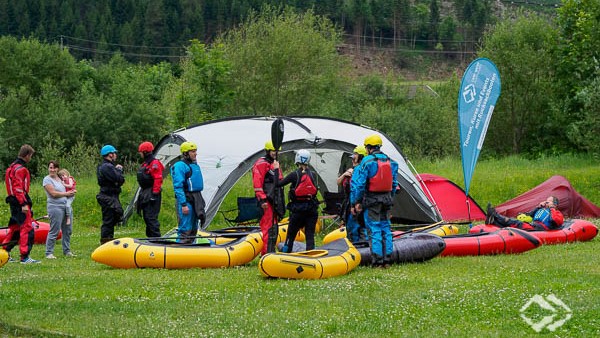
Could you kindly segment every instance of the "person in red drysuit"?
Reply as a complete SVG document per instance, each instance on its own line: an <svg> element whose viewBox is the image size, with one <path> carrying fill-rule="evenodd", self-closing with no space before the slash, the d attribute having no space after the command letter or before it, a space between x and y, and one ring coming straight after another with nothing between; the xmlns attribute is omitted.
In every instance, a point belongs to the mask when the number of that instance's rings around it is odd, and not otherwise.
<svg viewBox="0 0 600 338"><path fill-rule="evenodd" d="M30 162L35 151L30 145L26 144L19 149L18 157L7 169L5 175L5 184L7 192L6 202L10 205L10 210L11 214L8 226L9 229L7 235L2 243L2 248L9 252L18 242L20 251L20 260L22 264L40 263L40 261L30 258L29 255L33 246L34 234L32 223L32 202L29 194L31 178L30 173L26 166Z"/></svg>

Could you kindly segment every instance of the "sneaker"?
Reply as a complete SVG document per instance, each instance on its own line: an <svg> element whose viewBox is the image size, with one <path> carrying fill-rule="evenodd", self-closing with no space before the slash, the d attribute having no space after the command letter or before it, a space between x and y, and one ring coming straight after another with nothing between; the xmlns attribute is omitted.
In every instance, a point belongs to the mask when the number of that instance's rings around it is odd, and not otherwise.
<svg viewBox="0 0 600 338"><path fill-rule="evenodd" d="M64 254L66 255L64 256L69 257L76 257L77 255L71 252L68 252Z"/></svg>
<svg viewBox="0 0 600 338"><path fill-rule="evenodd" d="M29 257L28 257L24 259L21 259L20 263L23 264L31 264L42 263L38 260L35 260Z"/></svg>
<svg viewBox="0 0 600 338"><path fill-rule="evenodd" d="M14 263L12 262L17 262L15 259L10 256L9 257L8 262Z"/></svg>
<svg viewBox="0 0 600 338"><path fill-rule="evenodd" d="M46 259L56 259L57 257L52 254L48 254L47 256L46 254Z"/></svg>

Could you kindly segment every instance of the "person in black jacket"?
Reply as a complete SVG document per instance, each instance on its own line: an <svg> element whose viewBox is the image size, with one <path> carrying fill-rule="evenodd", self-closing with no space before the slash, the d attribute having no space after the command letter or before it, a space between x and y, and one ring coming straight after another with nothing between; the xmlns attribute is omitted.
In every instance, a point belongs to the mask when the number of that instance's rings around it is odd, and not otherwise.
<svg viewBox="0 0 600 338"><path fill-rule="evenodd" d="M289 202L287 207L290 212L289 223L287 235L282 251L288 253L292 252L293 244L297 234L303 227L305 229L306 243L306 250L312 250L315 246L315 229L318 216L318 203L316 196L318 190L315 184L315 177L312 171L308 167L310 159L310 151L302 149L298 151L295 157L295 163L299 168L287 175L282 181L278 182L278 186L284 186L291 183L289 194Z"/></svg>
<svg viewBox="0 0 600 338"><path fill-rule="evenodd" d="M115 147L111 145L106 145L101 148L100 154L103 158L103 162L97 167L97 179L100 190L96 197L98 203L101 207L102 213L101 238L99 243L103 244L110 241L114 238L114 228L118 223L122 221L123 211L119 198L121 187L125 181L122 164L115 164L117 156L117 151Z"/></svg>
<svg viewBox="0 0 600 338"><path fill-rule="evenodd" d="M162 199L161 195L162 189L164 165L153 156L154 145L150 142L146 141L141 143L137 149L143 159L143 161L137 173L137 180L141 190L138 199L138 213L142 213L144 221L146 225L146 237L161 237L160 228L160 224L158 217L160 212Z"/></svg>

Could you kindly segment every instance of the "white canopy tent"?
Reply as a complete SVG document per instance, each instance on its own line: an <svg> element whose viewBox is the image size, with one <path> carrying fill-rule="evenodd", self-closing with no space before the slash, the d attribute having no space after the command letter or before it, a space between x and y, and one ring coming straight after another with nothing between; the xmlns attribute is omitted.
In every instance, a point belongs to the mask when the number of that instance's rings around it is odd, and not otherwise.
<svg viewBox="0 0 600 338"><path fill-rule="evenodd" d="M336 179L345 168L341 167L346 163L344 157L352 153L355 145L361 144L367 136L376 133L382 137L383 142L382 151L399 163L398 177L402 190L396 197L392 214L396 222L407 224L438 222L442 218L423 192L416 178L412 173L398 147L384 134L365 126L334 119L315 117L281 117L284 121L284 136L280 154L284 155L299 149L308 149L311 153L310 167L317 173L319 180L318 184L321 191L339 192ZM204 176L204 185L203 196L206 202L207 224L213 219L226 195L239 179L252 168L255 161L264 154L264 143L271 138L271 126L276 117L239 117L212 121L175 131L164 137L155 147L155 155L168 169L180 156L179 145L185 141L192 141L198 145L198 153L197 160ZM126 216L131 214L134 203L131 203ZM165 176L170 172L166 169Z"/></svg>

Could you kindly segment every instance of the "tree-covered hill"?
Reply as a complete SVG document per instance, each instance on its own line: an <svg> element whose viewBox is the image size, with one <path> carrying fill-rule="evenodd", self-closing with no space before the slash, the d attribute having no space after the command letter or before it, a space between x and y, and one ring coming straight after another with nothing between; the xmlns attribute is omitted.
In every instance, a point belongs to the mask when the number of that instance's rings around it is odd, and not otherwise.
<svg viewBox="0 0 600 338"><path fill-rule="evenodd" d="M496 21L498 16L522 7L554 13L556 0L507 1L479 0L305 0L300 1L218 0L103 0L89 1L67 0L0 0L0 36L34 37L42 41L57 42L69 48L75 57L98 60L108 60L117 50L130 61L156 62L166 60L177 62L185 55L185 48L193 38L208 43L222 33L240 24L251 10L259 11L264 4L291 6L301 12L311 9L318 15L327 17L344 32L344 41L357 47L368 48L393 48L401 51L420 50L438 54L445 59L470 59L476 48L477 43L488 26Z"/></svg>

